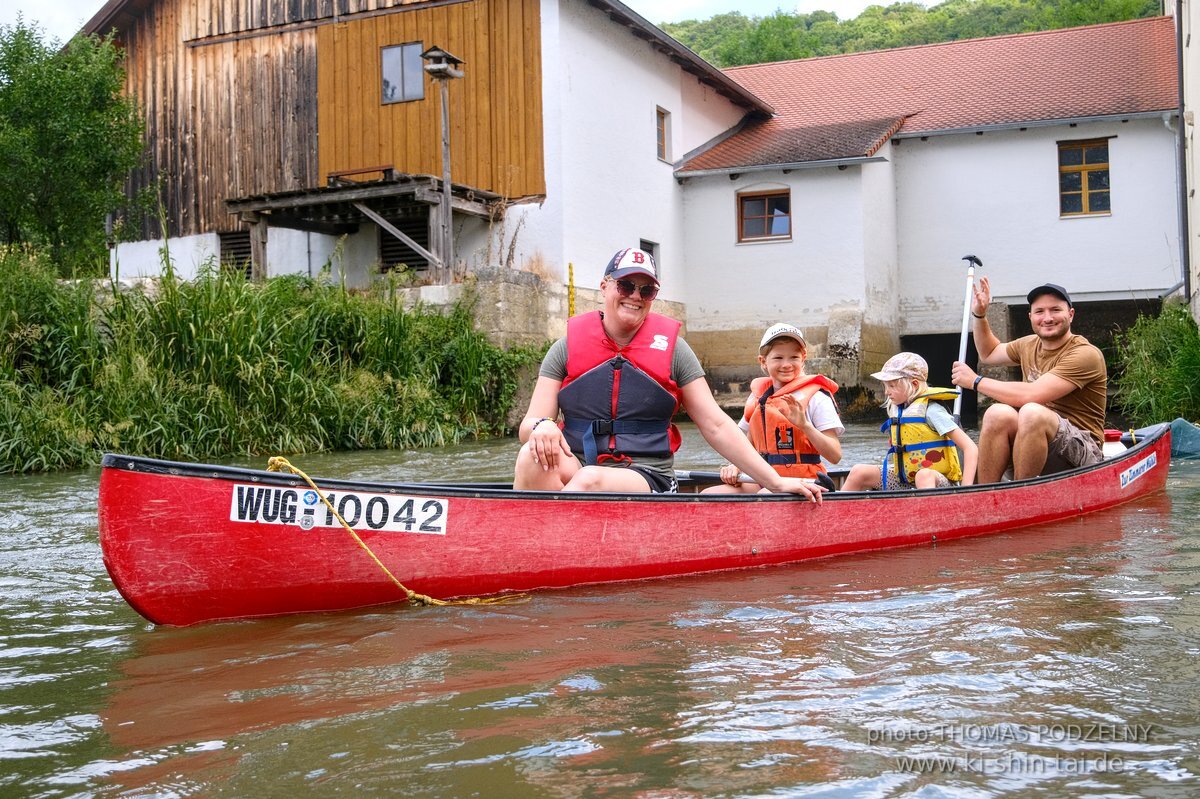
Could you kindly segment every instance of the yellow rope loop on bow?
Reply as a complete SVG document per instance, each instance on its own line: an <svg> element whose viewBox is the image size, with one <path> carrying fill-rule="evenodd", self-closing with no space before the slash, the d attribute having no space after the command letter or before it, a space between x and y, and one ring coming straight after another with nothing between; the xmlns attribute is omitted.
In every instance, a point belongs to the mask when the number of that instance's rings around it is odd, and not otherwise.
<svg viewBox="0 0 1200 799"><path fill-rule="evenodd" d="M394 585L398 587L412 604L428 606L502 604L527 600L527 595L521 594L506 595L491 597L471 597L453 600L443 600L413 591L402 584L348 524L328 499L325 494L306 473L291 464L286 458L275 456L268 460L267 470L274 472L286 471L301 477L317 494L323 503L357 544L375 563Z"/></svg>

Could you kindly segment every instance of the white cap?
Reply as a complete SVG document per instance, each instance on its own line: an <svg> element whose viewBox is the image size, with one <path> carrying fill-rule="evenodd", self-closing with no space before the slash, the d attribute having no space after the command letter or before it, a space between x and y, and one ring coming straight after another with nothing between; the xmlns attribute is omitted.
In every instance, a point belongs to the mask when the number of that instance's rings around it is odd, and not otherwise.
<svg viewBox="0 0 1200 799"><path fill-rule="evenodd" d="M777 338L789 338L794 340L800 344L803 349L807 348L803 333L798 327L787 323L776 323L767 329L760 342L760 354L765 355L766 348Z"/></svg>

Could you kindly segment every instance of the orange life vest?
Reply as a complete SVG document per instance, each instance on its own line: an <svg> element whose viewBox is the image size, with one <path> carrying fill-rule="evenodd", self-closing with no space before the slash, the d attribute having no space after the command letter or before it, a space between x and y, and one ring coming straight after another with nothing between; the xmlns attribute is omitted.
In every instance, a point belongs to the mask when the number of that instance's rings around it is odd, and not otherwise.
<svg viewBox="0 0 1200 799"><path fill-rule="evenodd" d="M749 437L752 444L762 457L782 476L812 478L825 471L820 455L803 433L792 425L779 409L779 397L793 393L798 399L807 400L819 391L824 391L831 396L838 390L837 383L822 375L802 375L779 389L772 390L772 380L768 377L757 378L751 382L751 395L747 400L744 417L749 425Z"/></svg>

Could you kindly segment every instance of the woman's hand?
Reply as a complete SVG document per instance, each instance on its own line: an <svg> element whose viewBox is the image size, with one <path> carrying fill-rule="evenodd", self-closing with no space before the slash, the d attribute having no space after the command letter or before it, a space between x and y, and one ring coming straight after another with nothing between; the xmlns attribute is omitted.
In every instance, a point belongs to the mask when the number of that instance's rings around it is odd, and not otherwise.
<svg viewBox="0 0 1200 799"><path fill-rule="evenodd" d="M740 470L732 464L727 464L720 469L720 478L722 482L728 485L736 487L742 484L740 477Z"/></svg>
<svg viewBox="0 0 1200 799"><path fill-rule="evenodd" d="M571 456L570 449L560 428L552 419L544 418L535 423L529 434L528 445L535 462L545 471L557 470L560 456Z"/></svg>

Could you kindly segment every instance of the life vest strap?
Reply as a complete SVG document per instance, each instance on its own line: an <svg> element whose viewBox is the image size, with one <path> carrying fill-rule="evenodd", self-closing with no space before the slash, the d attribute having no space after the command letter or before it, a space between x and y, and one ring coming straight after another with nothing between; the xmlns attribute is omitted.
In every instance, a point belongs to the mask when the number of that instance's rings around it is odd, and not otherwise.
<svg viewBox="0 0 1200 799"><path fill-rule="evenodd" d="M631 435L661 433L669 429L669 423L651 420L614 420L610 419L584 420L566 419L563 426L580 436L583 445L585 465L594 465L598 463L599 450L597 438L627 434Z"/></svg>
<svg viewBox="0 0 1200 799"><path fill-rule="evenodd" d="M904 452L917 451L934 448L955 446L954 441L945 438L944 440L932 441L918 443L895 445L889 448L888 453L890 455L899 452Z"/></svg>
<svg viewBox="0 0 1200 799"><path fill-rule="evenodd" d="M813 454L783 454L759 453L769 465L791 465L799 463L801 464L818 465L821 463L821 456Z"/></svg>

